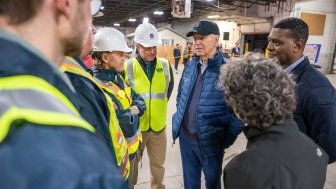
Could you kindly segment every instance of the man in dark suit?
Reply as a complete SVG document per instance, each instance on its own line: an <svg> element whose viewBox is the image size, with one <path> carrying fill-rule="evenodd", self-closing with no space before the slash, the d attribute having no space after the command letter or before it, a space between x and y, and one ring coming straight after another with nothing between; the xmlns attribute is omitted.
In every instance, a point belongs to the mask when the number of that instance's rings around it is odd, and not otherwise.
<svg viewBox="0 0 336 189"><path fill-rule="evenodd" d="M231 57L239 57L240 56L240 52L239 43L237 42L236 41L235 46L236 47L232 48L231 54L232 52Z"/></svg>
<svg viewBox="0 0 336 189"><path fill-rule="evenodd" d="M277 57L285 72L289 74L293 74L296 82L296 93L297 103L296 110L294 113L294 118L301 131L310 137L329 154L329 163L332 163L336 161L336 93L335 89L325 76L309 64L309 60L302 55L309 35L309 29L307 24L302 20L298 18L287 18L280 21L274 25L268 37L268 48L270 58Z"/></svg>
<svg viewBox="0 0 336 189"><path fill-rule="evenodd" d="M176 47L173 52L174 57L175 61L174 68L177 75L178 72L178 65L181 58L181 56L180 45L178 44L176 44Z"/></svg>

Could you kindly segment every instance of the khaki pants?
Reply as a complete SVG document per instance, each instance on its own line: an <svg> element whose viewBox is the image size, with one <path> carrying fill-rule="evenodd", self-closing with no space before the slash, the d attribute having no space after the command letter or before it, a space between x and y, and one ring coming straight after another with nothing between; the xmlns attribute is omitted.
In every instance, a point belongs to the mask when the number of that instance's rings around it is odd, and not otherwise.
<svg viewBox="0 0 336 189"><path fill-rule="evenodd" d="M151 189L165 189L165 186L163 182L165 170L164 165L165 161L166 153L167 140L166 129L161 130L163 131L157 132L150 131L142 132L143 143L142 141L142 143L139 152L144 152L145 148L147 148L147 153L149 157L150 164L151 182Z"/></svg>

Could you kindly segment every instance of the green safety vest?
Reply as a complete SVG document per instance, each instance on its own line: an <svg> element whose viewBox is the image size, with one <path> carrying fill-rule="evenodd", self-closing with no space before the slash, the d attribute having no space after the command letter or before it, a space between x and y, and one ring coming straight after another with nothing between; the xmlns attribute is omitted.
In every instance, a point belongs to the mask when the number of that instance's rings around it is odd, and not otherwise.
<svg viewBox="0 0 336 189"><path fill-rule="evenodd" d="M129 109L132 103L131 89L121 77L119 78L123 80L123 81L125 88L125 89L120 88L120 87L111 81L105 83L101 81L98 83L100 87L106 91L108 93L112 95L121 103L124 110L125 110ZM142 140L142 135L139 127L137 134L131 137L126 137L126 139L128 144L128 148L129 154L131 154L135 153L138 149Z"/></svg>
<svg viewBox="0 0 336 189"><path fill-rule="evenodd" d="M127 180L128 177L130 172L130 165L128 153L128 148L127 141L124 136L118 122L114 108L114 105L112 99L106 94L102 91L106 99L110 115L109 116L110 120L109 121L109 128L113 146L115 153L119 170L122 176ZM67 72L82 76L88 79L98 86L98 80L94 78L81 67L76 61L76 60L70 57L66 57L60 69L64 72Z"/></svg>
<svg viewBox="0 0 336 189"><path fill-rule="evenodd" d="M137 93L145 100L146 104L146 110L140 119L140 127L142 131L147 131L150 129L157 132L163 130L166 126L167 107L168 103L167 93L170 80L169 66L169 62L167 60L160 58L156 59L156 66L151 83L143 69L140 64L136 58L131 58L133 59L128 60L124 66L125 76L125 80L131 87Z"/></svg>

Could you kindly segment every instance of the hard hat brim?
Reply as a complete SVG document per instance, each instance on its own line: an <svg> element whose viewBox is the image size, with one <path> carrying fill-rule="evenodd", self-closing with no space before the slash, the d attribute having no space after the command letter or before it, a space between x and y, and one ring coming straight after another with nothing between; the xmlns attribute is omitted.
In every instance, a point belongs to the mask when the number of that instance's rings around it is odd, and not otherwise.
<svg viewBox="0 0 336 189"><path fill-rule="evenodd" d="M158 41L150 43L136 42L137 43L138 43L142 45L144 47L149 48L147 47L152 47L161 45L162 44Z"/></svg>

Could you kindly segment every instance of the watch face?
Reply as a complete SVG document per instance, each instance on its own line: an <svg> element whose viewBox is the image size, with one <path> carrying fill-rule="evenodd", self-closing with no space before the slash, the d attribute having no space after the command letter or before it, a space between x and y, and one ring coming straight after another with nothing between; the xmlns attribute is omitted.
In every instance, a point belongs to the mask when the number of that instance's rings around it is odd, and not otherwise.
<svg viewBox="0 0 336 189"><path fill-rule="evenodd" d="M102 4L102 1L100 0L91 0L91 15L94 15L98 13Z"/></svg>

